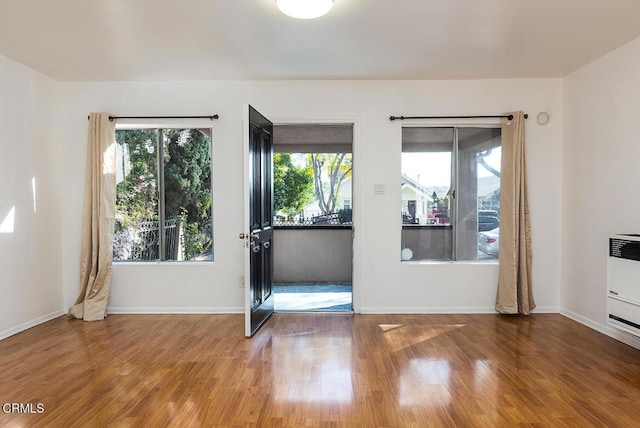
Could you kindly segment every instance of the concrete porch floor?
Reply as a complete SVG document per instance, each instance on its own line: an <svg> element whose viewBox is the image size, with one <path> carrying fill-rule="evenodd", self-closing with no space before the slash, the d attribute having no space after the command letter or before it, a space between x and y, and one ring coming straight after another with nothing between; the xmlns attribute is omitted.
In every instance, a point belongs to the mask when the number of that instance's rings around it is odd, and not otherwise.
<svg viewBox="0 0 640 428"><path fill-rule="evenodd" d="M351 284L319 283L307 284L288 284L274 284L273 288L274 292L274 305L275 311L352 311L352 289Z"/></svg>

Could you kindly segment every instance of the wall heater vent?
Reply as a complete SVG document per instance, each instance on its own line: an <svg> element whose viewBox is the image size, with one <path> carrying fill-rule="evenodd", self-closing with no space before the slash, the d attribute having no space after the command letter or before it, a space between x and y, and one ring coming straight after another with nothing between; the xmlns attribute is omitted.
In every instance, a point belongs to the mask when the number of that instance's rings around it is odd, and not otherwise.
<svg viewBox="0 0 640 428"><path fill-rule="evenodd" d="M608 323L613 326L640 337L640 234L622 234L609 237L609 255L607 263Z"/></svg>

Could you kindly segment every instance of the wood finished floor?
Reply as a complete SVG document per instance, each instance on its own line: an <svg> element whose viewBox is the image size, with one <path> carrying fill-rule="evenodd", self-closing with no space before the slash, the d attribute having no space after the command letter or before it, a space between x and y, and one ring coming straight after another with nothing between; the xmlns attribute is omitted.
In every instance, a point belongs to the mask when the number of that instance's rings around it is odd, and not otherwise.
<svg viewBox="0 0 640 428"><path fill-rule="evenodd" d="M0 412L0 427L198 427L203 426L324 427L514 427L640 427L640 352L561 316L543 313L525 318L494 315L402 315L276 314L253 339L244 339L242 315L111 315L105 321L88 323L62 317L0 341L0 403L33 403L42 403L45 413L21 414Z"/></svg>

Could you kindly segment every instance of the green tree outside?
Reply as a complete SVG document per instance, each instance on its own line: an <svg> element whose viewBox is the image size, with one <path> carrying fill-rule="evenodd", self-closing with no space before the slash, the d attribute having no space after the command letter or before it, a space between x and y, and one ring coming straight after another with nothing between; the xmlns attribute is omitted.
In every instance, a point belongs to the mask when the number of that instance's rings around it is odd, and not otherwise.
<svg viewBox="0 0 640 428"><path fill-rule="evenodd" d="M273 176L274 182L273 191L274 211L284 213L287 217L291 217L298 213L311 200L313 193L313 174L311 166L299 167L294 164L290 153L275 153L273 160Z"/></svg>
<svg viewBox="0 0 640 428"><path fill-rule="evenodd" d="M119 158L120 164L116 166L120 172L121 180L117 185L116 212L124 216L116 219L116 229L128 226L131 221L158 220L157 157L157 134L155 130L140 129L136 130L116 131L116 141L122 154Z"/></svg>
<svg viewBox="0 0 640 428"><path fill-rule="evenodd" d="M315 153L308 156L313 169L314 188L315 194L319 202L319 207L323 214L329 214L335 212L337 207L340 189L342 184L345 179L351 177L352 171L352 157L351 153Z"/></svg>
<svg viewBox="0 0 640 428"><path fill-rule="evenodd" d="M165 209L167 218L176 218L181 215L186 215L188 224L201 223L210 219L212 199L211 190L211 146L209 136L198 130L192 129L169 129L164 131L165 135L164 141Z"/></svg>

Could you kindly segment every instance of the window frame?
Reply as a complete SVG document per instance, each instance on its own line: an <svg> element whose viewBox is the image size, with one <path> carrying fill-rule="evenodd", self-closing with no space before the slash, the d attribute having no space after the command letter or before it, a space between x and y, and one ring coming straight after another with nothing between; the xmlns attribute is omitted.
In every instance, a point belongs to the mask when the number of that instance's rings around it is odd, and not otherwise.
<svg viewBox="0 0 640 428"><path fill-rule="evenodd" d="M176 118L175 120L141 119L131 118L133 119L118 119L114 131L139 130L153 130L157 131L171 129L188 129L209 130L210 159L209 166L210 171L211 209L210 217L212 246L210 259L200 260L182 260L166 259L164 244L167 240L163 233L159 233L158 242L158 250L159 258L150 260L112 260L119 265L130 264L134 265L155 264L169 264L186 266L209 265L214 263L215 259L214 233L215 229L214 220L214 202L215 198L214 189L214 132L213 125L210 120ZM163 219L166 215L164 211L165 200L164 175L165 164L164 145L162 140L158 139L156 150L156 175L158 198L158 225L164 224Z"/></svg>
<svg viewBox="0 0 640 428"><path fill-rule="evenodd" d="M443 121L418 121L408 124L403 124L400 129L400 154L407 153L403 149L403 141L402 130L405 128L453 128L453 138L451 156L451 185L450 189L453 194L451 205L450 223L444 226L403 224L402 220L400 221L401 237L400 247L403 248L404 241L402 235L402 229L414 227L431 227L450 228L452 232L451 241L451 255L450 259L431 258L431 259L404 260L400 257L401 263L416 264L451 263L478 264L497 264L499 261L499 257L483 259L465 260L458 260L457 248L460 223L459 220L459 200L458 189L460 181L459 170L460 172L459 157L459 139L458 130L464 128L475 128L496 129L501 131L502 123L500 119L489 118L487 119L476 119L477 121L441 120ZM400 166L400 177L402 174L402 157L401 155ZM502 147L502 135L500 135L500 145L497 147ZM402 195L400 199L402 203Z"/></svg>

